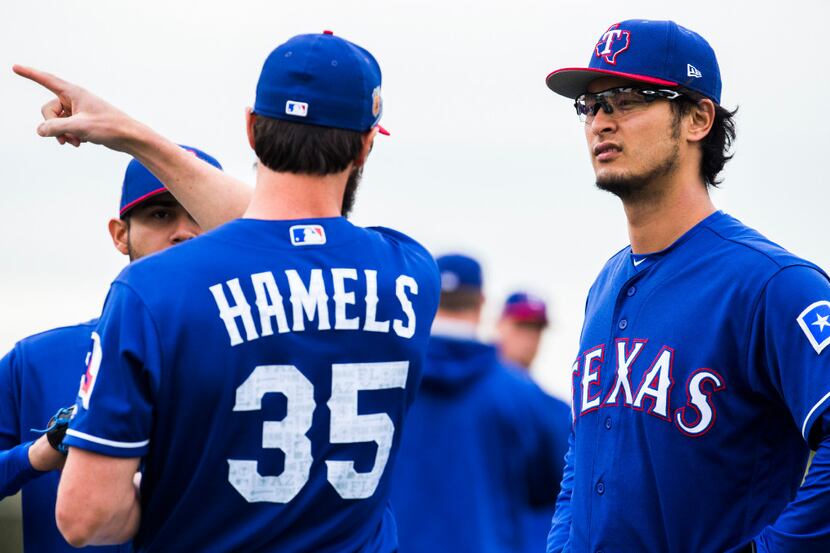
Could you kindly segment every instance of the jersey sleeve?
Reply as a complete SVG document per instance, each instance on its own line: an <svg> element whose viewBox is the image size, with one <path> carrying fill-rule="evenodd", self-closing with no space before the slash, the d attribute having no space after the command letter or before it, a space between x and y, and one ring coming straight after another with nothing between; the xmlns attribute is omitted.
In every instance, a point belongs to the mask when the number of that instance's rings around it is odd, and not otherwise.
<svg viewBox="0 0 830 553"><path fill-rule="evenodd" d="M756 550L760 553L818 553L830 550L830 519L827 515L830 510L830 414L826 411L816 422L816 430L821 429L821 440L804 481L795 498L784 510L774 524L765 528L755 540Z"/></svg>
<svg viewBox="0 0 830 553"><path fill-rule="evenodd" d="M19 378L18 369L19 355L16 347L0 360L0 498L16 493L25 484L43 473L34 469L29 462L28 450L32 442L20 444L19 425Z"/></svg>
<svg viewBox="0 0 830 553"><path fill-rule="evenodd" d="M783 400L805 440L809 441L812 425L830 404L830 282L823 273L809 266L793 266L782 269L770 279L759 300L755 313L748 348L749 365L760 368L759 372L748 375L756 388L767 391L768 396Z"/></svg>
<svg viewBox="0 0 830 553"><path fill-rule="evenodd" d="M16 347L0 360L0 450L5 450L20 444L19 419L19 360L18 348Z"/></svg>
<svg viewBox="0 0 830 553"><path fill-rule="evenodd" d="M87 369L82 379L77 401L76 414L71 422L65 440L67 445L115 457L141 457L148 451L155 395L159 375L161 354L156 326L145 305L128 285L116 282L112 287L96 330L92 333L90 350L87 356Z"/></svg>
<svg viewBox="0 0 830 553"><path fill-rule="evenodd" d="M556 507L552 522L552 526L547 539L546 553L563 553L568 551L572 522L571 496L573 491L574 473L574 434L572 430L568 438L568 449L564 460L565 464L559 494L556 501Z"/></svg>
<svg viewBox="0 0 830 553"><path fill-rule="evenodd" d="M531 504L535 506L552 506L556 500L560 484L563 476L564 458L568 448L568 439L571 429L570 410L566 404L548 395L540 389L536 388L534 383L535 393L532 417L531 423L535 442L535 447L526 471L529 487Z"/></svg>

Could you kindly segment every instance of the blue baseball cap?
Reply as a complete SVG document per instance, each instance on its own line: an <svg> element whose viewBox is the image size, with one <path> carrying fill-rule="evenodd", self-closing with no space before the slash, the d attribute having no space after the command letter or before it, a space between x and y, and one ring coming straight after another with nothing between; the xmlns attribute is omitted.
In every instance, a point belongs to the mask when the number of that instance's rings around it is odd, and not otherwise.
<svg viewBox="0 0 830 553"><path fill-rule="evenodd" d="M121 219L131 210L150 198L157 195L168 191L166 187L144 166L137 159L132 159L127 167L123 181L119 215ZM202 151L188 146L179 145L184 149L192 153L199 158L221 170L222 166L216 159Z"/></svg>
<svg viewBox="0 0 830 553"><path fill-rule="evenodd" d="M460 254L449 254L436 257L436 262L439 269L441 280L441 292L454 292L463 288L470 289L481 289L483 285L482 268L478 261L468 256Z"/></svg>
<svg viewBox="0 0 830 553"><path fill-rule="evenodd" d="M610 26L599 38L595 45L587 68L565 68L554 71L547 76L546 83L551 90L569 98L575 98L586 92L589 83L597 78L605 76L615 76L664 87L678 87L695 92L719 104L722 86L720 72L714 51L707 41L698 34L671 21L637 20L627 20Z"/></svg>
<svg viewBox="0 0 830 553"><path fill-rule="evenodd" d="M502 316L508 318L518 321L537 324L543 326L547 326L548 322L547 309L546 303L540 298L526 292L517 292L510 295L507 299L504 306Z"/></svg>
<svg viewBox="0 0 830 553"><path fill-rule="evenodd" d="M378 124L382 114L381 71L376 59L365 49L328 31L318 34L307 34L295 36L271 52L264 64L257 86L254 113L270 118L312 125L365 132L377 127L382 134L390 134Z"/></svg>

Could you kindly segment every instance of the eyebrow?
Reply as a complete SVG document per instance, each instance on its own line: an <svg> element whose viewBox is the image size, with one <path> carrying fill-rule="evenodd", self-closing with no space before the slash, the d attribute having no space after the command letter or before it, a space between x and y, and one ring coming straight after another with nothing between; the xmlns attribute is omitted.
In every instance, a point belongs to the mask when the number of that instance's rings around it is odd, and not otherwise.
<svg viewBox="0 0 830 553"><path fill-rule="evenodd" d="M181 205L175 198L171 197L167 197L165 198L152 198L142 203L138 206L136 206L136 210L141 210L148 209L154 207L165 207L172 208L177 207Z"/></svg>

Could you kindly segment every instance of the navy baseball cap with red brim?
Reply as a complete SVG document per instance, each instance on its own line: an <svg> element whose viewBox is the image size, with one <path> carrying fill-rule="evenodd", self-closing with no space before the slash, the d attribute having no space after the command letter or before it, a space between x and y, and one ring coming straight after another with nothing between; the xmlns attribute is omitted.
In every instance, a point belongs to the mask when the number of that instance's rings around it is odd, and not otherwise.
<svg viewBox="0 0 830 553"><path fill-rule="evenodd" d="M694 92L719 104L722 85L718 64L714 51L704 38L672 21L627 20L610 26L599 38L594 47L588 66L583 68L566 68L555 70L547 76L546 83L551 90L569 98L576 98L587 91L589 84L596 79L607 76L618 77L661 87L679 88Z"/></svg>
<svg viewBox="0 0 830 553"><path fill-rule="evenodd" d="M380 134L389 135L388 131L379 125L383 109L381 93L381 72L379 64L369 51L343 38L334 35L331 30L318 34L307 34L295 36L272 51L264 63L257 86L253 112L261 116L304 124L355 131L363 133L376 128Z"/></svg>
<svg viewBox="0 0 830 553"><path fill-rule="evenodd" d="M507 299L503 308L502 317L512 319L519 322L535 324L543 327L548 325L547 307L545 302L540 298L525 292L517 292L510 295Z"/></svg>
<svg viewBox="0 0 830 553"><path fill-rule="evenodd" d="M137 159L132 159L127 167L122 186L119 215L122 218L135 208L151 198L168 191L164 184L143 165ZM195 156L221 170L222 166L215 158L200 150L189 146L179 145L185 150L190 152Z"/></svg>

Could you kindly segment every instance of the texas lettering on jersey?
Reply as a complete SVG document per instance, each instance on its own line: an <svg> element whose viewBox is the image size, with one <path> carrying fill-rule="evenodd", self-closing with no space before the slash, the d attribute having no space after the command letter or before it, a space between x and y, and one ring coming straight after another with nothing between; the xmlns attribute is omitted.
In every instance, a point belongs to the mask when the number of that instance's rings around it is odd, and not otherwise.
<svg viewBox="0 0 830 553"><path fill-rule="evenodd" d="M579 405L578 416L603 408L617 406L643 412L672 424L682 433L691 437L699 437L709 431L715 422L717 414L714 395L726 388L726 382L718 371L708 368L698 368L691 371L685 383L686 401L683 405L673 406L671 402L672 391L676 383L673 375L675 350L668 346L662 346L654 357L648 360L640 358L648 339L616 339L614 352L606 352L606 346L602 345L589 349L578 358L573 367L574 406ZM611 390L603 397L603 389ZM613 383L606 388L609 379Z"/></svg>
<svg viewBox="0 0 830 553"><path fill-rule="evenodd" d="M249 275L250 285L254 292L254 301L249 301L238 277L209 287L228 333L231 347L274 334L273 318L278 333L306 331L306 319L310 324L316 319L316 330L360 330L368 332L389 333L391 328L398 336L409 339L415 335L416 317L410 296L418 293L418 281L407 275L399 275L395 281L395 294L405 319L379 320L377 316L378 298L378 271L368 269L360 271L354 268L336 268L325 270L331 274L332 290L326 288L322 269L312 269L301 275L299 270L289 269L280 275L282 284L278 285L276 275L269 271ZM366 291L361 308L354 311L365 312L365 318L347 316L349 307L356 305L356 292L347 290L348 283L363 279ZM291 306L291 325L283 300L285 294ZM333 322L329 310L329 297L333 300L334 307ZM236 320L241 321L245 334L244 340ZM252 303L256 306L258 326L252 312ZM230 299L225 290L230 292Z"/></svg>

